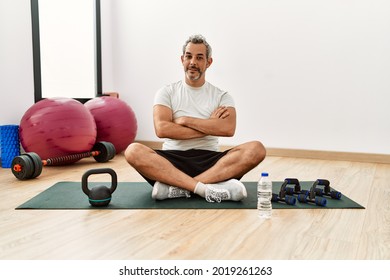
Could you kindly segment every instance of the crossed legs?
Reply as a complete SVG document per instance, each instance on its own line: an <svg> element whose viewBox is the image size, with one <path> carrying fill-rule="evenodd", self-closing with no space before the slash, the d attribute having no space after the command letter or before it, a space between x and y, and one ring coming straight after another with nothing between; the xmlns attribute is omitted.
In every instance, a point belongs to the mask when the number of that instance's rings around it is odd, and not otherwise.
<svg viewBox="0 0 390 280"><path fill-rule="evenodd" d="M129 145L125 152L125 157L128 163L141 174L150 179L169 185L179 187L194 192L197 183L201 182L206 184L222 182L234 177L238 177L243 175L255 167L265 158L266 152L264 147L259 141L252 141L237 146L233 148L212 167L204 172L193 178L178 169L174 166L166 159L158 154L152 149L139 143L133 143Z"/></svg>

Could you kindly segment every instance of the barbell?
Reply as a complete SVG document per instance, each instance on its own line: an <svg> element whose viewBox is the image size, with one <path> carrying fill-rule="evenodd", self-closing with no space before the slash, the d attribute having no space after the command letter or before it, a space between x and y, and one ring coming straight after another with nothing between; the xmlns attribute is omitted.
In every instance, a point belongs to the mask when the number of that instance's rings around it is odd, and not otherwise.
<svg viewBox="0 0 390 280"><path fill-rule="evenodd" d="M115 147L112 143L103 141L98 142L93 146L92 151L81 153L57 157L49 158L42 161L39 155L33 152L26 153L21 155L14 158L11 164L11 168L12 172L17 179L22 180L32 179L38 177L41 173L44 166L56 165L72 163L77 161L83 158L92 157L98 162L103 163L108 161L115 157L116 152Z"/></svg>

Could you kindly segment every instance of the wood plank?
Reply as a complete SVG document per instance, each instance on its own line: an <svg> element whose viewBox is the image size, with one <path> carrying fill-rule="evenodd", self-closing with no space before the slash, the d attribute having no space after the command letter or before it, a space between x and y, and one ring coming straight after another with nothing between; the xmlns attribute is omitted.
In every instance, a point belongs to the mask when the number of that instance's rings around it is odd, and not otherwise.
<svg viewBox="0 0 390 280"><path fill-rule="evenodd" d="M78 181L85 171L92 168L105 167L113 168L117 172L119 181L143 181L142 177L126 163L122 153L109 162L100 164L91 159L85 159L70 166L45 167L41 175L34 180L19 181L12 175L9 169L0 169L0 195L4 198L0 206L0 259L206 259L249 259L390 259L390 222L389 197L390 165L349 161L268 156L263 162L243 177L244 181L257 181L261 171L269 171L273 180L283 180L287 177L295 177L301 180L313 180L319 178L329 179L332 185L352 199L365 206L365 210L340 209L290 210L274 209L272 220L266 221L258 219L256 210L100 210L14 210L17 206L59 181Z"/></svg>

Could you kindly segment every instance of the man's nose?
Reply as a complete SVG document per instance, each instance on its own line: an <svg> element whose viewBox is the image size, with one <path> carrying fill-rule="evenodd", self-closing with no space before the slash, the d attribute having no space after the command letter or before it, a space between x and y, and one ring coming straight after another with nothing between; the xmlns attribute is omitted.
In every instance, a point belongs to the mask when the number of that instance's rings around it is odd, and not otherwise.
<svg viewBox="0 0 390 280"><path fill-rule="evenodd" d="M190 65L191 65L195 66L196 64L196 59L194 58L193 57L190 61Z"/></svg>

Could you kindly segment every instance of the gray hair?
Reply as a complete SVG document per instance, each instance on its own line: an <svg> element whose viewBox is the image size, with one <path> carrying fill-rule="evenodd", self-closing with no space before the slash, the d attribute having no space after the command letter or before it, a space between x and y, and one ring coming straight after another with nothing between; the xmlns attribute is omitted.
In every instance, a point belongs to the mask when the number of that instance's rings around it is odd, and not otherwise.
<svg viewBox="0 0 390 280"><path fill-rule="evenodd" d="M185 54L185 50L187 46L189 43L198 44L204 44L206 47L206 57L209 58L212 56L212 49L208 42L207 42L205 37L199 34L195 34L197 35L193 35L188 38L183 47L183 55Z"/></svg>

